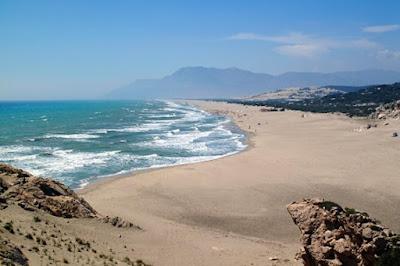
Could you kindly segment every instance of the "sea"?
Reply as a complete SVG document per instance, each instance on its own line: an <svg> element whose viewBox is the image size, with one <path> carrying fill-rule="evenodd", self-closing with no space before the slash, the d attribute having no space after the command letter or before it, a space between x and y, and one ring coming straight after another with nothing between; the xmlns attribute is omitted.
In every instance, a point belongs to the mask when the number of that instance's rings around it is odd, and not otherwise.
<svg viewBox="0 0 400 266"><path fill-rule="evenodd" d="M35 175L56 179L75 189L83 188L91 182L108 176L119 175L142 170L212 160L239 152L246 147L246 135L226 117L209 113L192 106L168 101L46 101L20 102L0 102L0 161L25 170Z"/></svg>

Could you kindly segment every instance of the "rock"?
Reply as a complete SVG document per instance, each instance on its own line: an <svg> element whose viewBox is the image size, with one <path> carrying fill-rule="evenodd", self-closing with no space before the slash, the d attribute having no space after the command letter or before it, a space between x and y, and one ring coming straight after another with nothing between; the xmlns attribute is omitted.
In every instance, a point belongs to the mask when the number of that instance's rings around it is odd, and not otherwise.
<svg viewBox="0 0 400 266"><path fill-rule="evenodd" d="M134 227L139 230L142 230L142 228L138 226L137 226L132 223L121 218L116 216L117 217L111 217L107 216L103 218L101 218L101 221L105 223L109 223L114 226L120 228L130 228Z"/></svg>
<svg viewBox="0 0 400 266"><path fill-rule="evenodd" d="M35 211L36 209L36 208L25 202L21 201L22 202L18 202L18 206L19 206L25 210L30 211Z"/></svg>
<svg viewBox="0 0 400 266"><path fill-rule="evenodd" d="M371 129L372 127L377 128L378 125L376 124L367 124L366 129Z"/></svg>
<svg viewBox="0 0 400 266"><path fill-rule="evenodd" d="M334 251L342 256L350 256L351 254L351 241L347 240L343 238L341 238L333 242L334 250Z"/></svg>
<svg viewBox="0 0 400 266"><path fill-rule="evenodd" d="M6 198L1 195L0 196L0 210L4 209L8 207L7 200Z"/></svg>
<svg viewBox="0 0 400 266"><path fill-rule="evenodd" d="M21 265L23 266L28 265L28 260L26 257L18 247L10 242L10 241L3 239L0 235L0 264L3 265Z"/></svg>
<svg viewBox="0 0 400 266"><path fill-rule="evenodd" d="M84 199L80 197L71 189L59 182L54 180L36 177L22 170L14 168L5 164L0 164L0 182L2 185L3 191L0 193L2 198L4 198L8 204L14 203L26 210L33 211L39 209L43 210L55 216L67 218L87 218L96 217L97 213Z"/></svg>
<svg viewBox="0 0 400 266"><path fill-rule="evenodd" d="M398 137L398 133L397 132L393 132L392 137Z"/></svg>
<svg viewBox="0 0 400 266"><path fill-rule="evenodd" d="M367 228L362 229L362 237L366 239L372 239L373 237L373 232L371 228L367 227Z"/></svg>
<svg viewBox="0 0 400 266"><path fill-rule="evenodd" d="M299 228L302 234L301 239L303 246L302 250L297 254L296 258L301 259L305 265L374 265L378 263L381 265L393 265L393 262L400 262L400 243L398 243L400 236L395 235L388 229L379 224L375 219L371 218L365 213L359 212L353 209L343 208L335 203L318 199L305 199L305 200L291 203L286 207L294 222Z"/></svg>
<svg viewBox="0 0 400 266"><path fill-rule="evenodd" d="M386 236L392 236L393 234L393 232L392 231L388 229L384 229L383 232Z"/></svg>
<svg viewBox="0 0 400 266"><path fill-rule="evenodd" d="M386 114L385 114L382 113L378 114L377 118L380 119L386 119Z"/></svg>
<svg viewBox="0 0 400 266"><path fill-rule="evenodd" d="M400 118L400 100L382 105L376 108L375 112L370 115L370 118L375 119L384 120L388 118Z"/></svg>
<svg viewBox="0 0 400 266"><path fill-rule="evenodd" d="M261 108L260 111L263 112L280 112L285 111L285 108L281 108L269 107L264 107L266 108Z"/></svg>

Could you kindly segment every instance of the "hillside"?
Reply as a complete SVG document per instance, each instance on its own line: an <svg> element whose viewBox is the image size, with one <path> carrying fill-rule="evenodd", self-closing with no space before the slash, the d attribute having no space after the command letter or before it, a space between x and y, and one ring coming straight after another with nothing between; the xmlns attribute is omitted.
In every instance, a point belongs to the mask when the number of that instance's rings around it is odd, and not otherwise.
<svg viewBox="0 0 400 266"><path fill-rule="evenodd" d="M112 265L116 264L142 266L150 265L139 259L133 259L138 256L134 252L135 239L142 229L121 218L104 216L93 209L89 203L63 184L53 180L34 176L22 170L0 163L0 265L62 265L66 264L77 265Z"/></svg>
<svg viewBox="0 0 400 266"><path fill-rule="evenodd" d="M339 90L327 87L306 87L302 88L298 87L293 87L295 88L290 88L282 89L271 92L267 92L260 94L243 98L249 100L272 100L286 102L292 102L299 101L307 99L316 98L320 98L329 95L333 94L344 93L344 92Z"/></svg>
<svg viewBox="0 0 400 266"><path fill-rule="evenodd" d="M328 84L332 87L341 86L341 90L345 90L353 86L363 86L373 84L391 83L400 81L400 72L381 70L374 70L352 71L328 73L308 72L289 72L279 75L273 75L260 73L256 73L236 68L230 68L224 69L200 67L186 67L180 69L172 74L159 79L140 79L126 86L121 87L111 92L105 97L111 99L148 99L171 98L225 98L244 97L283 88L294 87L324 86Z"/></svg>
<svg viewBox="0 0 400 266"><path fill-rule="evenodd" d="M400 100L400 83L393 83L395 84L369 86L363 89L353 92L343 93L339 93L318 98L307 99L299 101L285 102L273 100L257 101L235 100L228 100L231 102L241 103L251 105L267 105L276 107L280 107L298 110L316 112L341 112L349 115L364 116L372 114L379 106L399 100Z"/></svg>

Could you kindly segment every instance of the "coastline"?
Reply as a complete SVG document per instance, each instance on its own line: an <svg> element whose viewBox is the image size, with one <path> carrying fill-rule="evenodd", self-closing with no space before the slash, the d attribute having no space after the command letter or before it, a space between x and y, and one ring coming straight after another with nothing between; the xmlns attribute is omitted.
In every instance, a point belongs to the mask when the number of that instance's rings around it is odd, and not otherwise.
<svg viewBox="0 0 400 266"><path fill-rule="evenodd" d="M298 229L292 223L285 207L290 202L306 197L321 197L368 212L396 231L400 229L397 223L400 211L400 194L396 189L399 184L400 169L395 162L400 153L392 143L396 140L388 134L399 125L399 121L391 121L389 126L380 125L376 128L365 130L368 121L351 119L340 115L303 113L298 111L276 112L262 112L256 107L211 102L191 101L189 103L209 112L217 112L230 116L232 121L248 134L249 145L245 150L233 155L209 161L147 170L122 177L110 178L91 184L78 192L102 213L120 216L132 220L146 230L134 240L138 246L136 252L156 265L207 265L210 261L219 265L254 265L277 264L298 265L293 256L300 247ZM382 178L386 180L388 185L382 183ZM383 158L378 165L373 163ZM268 259L277 257L278 261Z"/></svg>
<svg viewBox="0 0 400 266"><path fill-rule="evenodd" d="M96 177L95 180L89 182L83 186L78 187L73 189L78 193L85 193L92 190L96 189L96 187L109 182L112 182L117 179L124 178L129 178L137 175L159 170L172 168L179 167L187 165L196 164L217 160L227 157L234 156L238 154L246 151L252 148L252 137L253 137L252 133L245 130L238 125L234 120L234 118L229 115L222 114L217 111L208 111L212 114L221 115L229 117L230 122L238 128L245 137L245 142L242 144L246 146L242 150L234 151L220 156L216 156L216 158L209 159L198 161L189 162L170 165L162 166L158 167L135 170L129 170L123 173L119 173ZM191 105L201 110L203 109L199 106L196 106L192 101L188 100L180 100L174 102L177 102Z"/></svg>
<svg viewBox="0 0 400 266"><path fill-rule="evenodd" d="M211 159L199 161L184 163L144 169L127 171L123 173L119 173L103 176L96 177L96 179L88 183L81 187L73 189L78 192L84 193L87 191L95 189L99 185L109 182L111 182L116 179L123 178L128 178L136 175L168 168L180 167L185 165L196 164L220 159L225 157L234 156L238 154L246 151L252 148L253 144L252 139L254 137L251 132L247 131L239 126L232 116L228 114L224 114L215 110L205 110L212 114L227 116L232 124L234 124L237 128L241 130L245 137L245 142L243 143L246 147L241 150L236 151ZM186 100L178 100L173 102L190 105L202 110L201 106L195 104L196 101Z"/></svg>

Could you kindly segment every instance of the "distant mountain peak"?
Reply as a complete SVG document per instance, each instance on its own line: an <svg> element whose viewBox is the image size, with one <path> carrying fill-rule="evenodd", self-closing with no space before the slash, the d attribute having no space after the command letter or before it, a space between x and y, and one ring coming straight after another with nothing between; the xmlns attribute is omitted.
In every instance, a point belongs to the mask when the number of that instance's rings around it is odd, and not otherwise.
<svg viewBox="0 0 400 266"><path fill-rule="evenodd" d="M117 89L111 92L108 96L110 98L134 99L171 98L218 98L241 97L250 95L254 95L283 88L295 87L323 86L330 84L333 86L361 86L377 84L392 83L400 81L400 72L387 70L371 69L355 71L345 71L330 73L308 72L288 72L278 75L273 75L261 73L256 73L235 67L223 68L219 68L199 66L187 66L179 69L173 73L160 79L137 80L131 84Z"/></svg>

